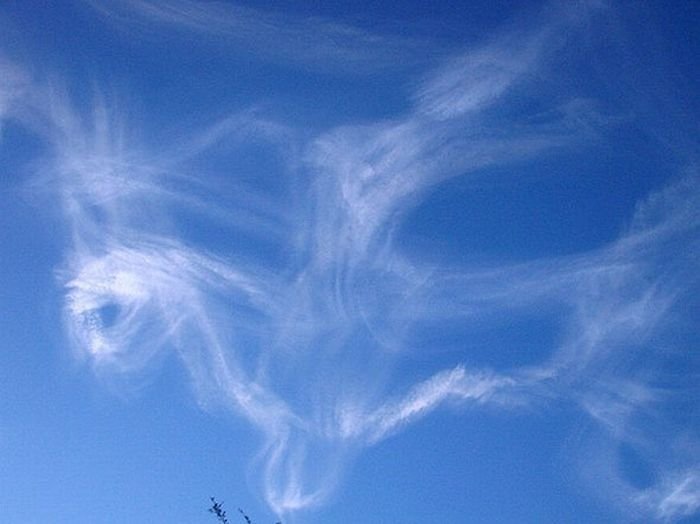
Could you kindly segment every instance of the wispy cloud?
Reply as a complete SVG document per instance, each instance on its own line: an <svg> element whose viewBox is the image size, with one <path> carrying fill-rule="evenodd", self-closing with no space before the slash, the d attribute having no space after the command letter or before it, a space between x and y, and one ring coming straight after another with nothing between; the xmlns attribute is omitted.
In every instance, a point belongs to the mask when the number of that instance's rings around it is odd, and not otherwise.
<svg viewBox="0 0 700 524"><path fill-rule="evenodd" d="M686 517L695 514L700 508L700 468L696 468L682 472L671 479L664 481L661 487L641 496L641 501L652 506L659 518L668 521L674 520L680 517Z"/></svg>
<svg viewBox="0 0 700 524"><path fill-rule="evenodd" d="M28 73L15 63L6 58L0 53L0 139L4 121L11 116L16 109L19 101L25 95L30 83L30 79Z"/></svg>
<svg viewBox="0 0 700 524"><path fill-rule="evenodd" d="M183 361L203 402L222 402L262 431L260 481L268 502L279 514L322 504L341 480L344 464L358 451L391 436L446 404L516 406L554 397L572 400L618 440L632 440L626 422L656 400L655 393L618 365L642 351L687 290L697 288L699 181L693 173L641 203L619 238L592 251L513 264L441 268L403 250L396 232L408 212L438 183L570 148L591 135L591 119L578 126L560 105L534 120L503 118L491 110L510 104L514 92L540 70L561 36L555 26L528 35L514 34L453 56L427 73L413 94L411 108L392 119L334 127L309 140L294 128L252 111L230 116L159 149L136 137L114 100L101 99L78 107L65 92L34 87L34 104L46 125L35 128L49 148L38 177L57 192L71 240L59 276L65 290L65 324L76 351L104 372L134 373L169 352ZM258 44L267 55L319 65L341 58L352 67L380 67L414 48L412 42L375 36L322 21L292 19L219 3L131 1L92 4L104 15L121 23L152 22L197 33L222 35L241 49ZM392 375L393 366L403 355L408 329L431 322L463 326L507 321L536 308L558 309L561 334L542 362L525 367L474 369L462 365L428 370L412 384ZM234 179L230 199L219 195L203 158L218 148L237 150L262 142L274 145L286 163L278 173L301 198L282 201L279 192L248 188ZM698 477L686 472L640 495L657 519L693 514L698 508ZM177 222L187 215L245 230L249 242L236 239L222 247L187 235ZM9 74L0 82L0 119L25 80ZM272 237L283 254L274 265L257 248ZM281 211L293 201L293 213Z"/></svg>
<svg viewBox="0 0 700 524"><path fill-rule="evenodd" d="M508 377L490 376L484 373L468 374L462 366L451 370L440 372L424 382L413 387L409 393L398 400L386 402L371 413L353 417L359 424L343 419L344 432L352 436L365 428L370 433L366 438L369 443L376 443L392 433L429 413L446 401L483 403L500 401L507 404L508 392L514 390L517 384L515 379Z"/></svg>
<svg viewBox="0 0 700 524"><path fill-rule="evenodd" d="M518 79L531 72L541 52L542 38L538 36L530 38L518 46L516 50L509 46L500 47L494 46L461 55L451 60L433 75L417 92L418 109L422 113L438 119L447 119L482 111L498 101Z"/></svg>
<svg viewBox="0 0 700 524"><path fill-rule="evenodd" d="M176 0L165 3L148 0L139 0L98 2L85 0L108 20L126 27L132 35L135 28L140 30L142 35L159 34L163 29L191 35L204 42L209 38L220 40L244 53L250 53L267 60L286 65L292 64L327 72L369 73L409 68L433 59L433 54L441 54L437 43L428 43L433 52L426 54L426 42L403 36L374 33L349 25L344 25L318 17L282 14L224 2L197 2L189 0Z"/></svg>

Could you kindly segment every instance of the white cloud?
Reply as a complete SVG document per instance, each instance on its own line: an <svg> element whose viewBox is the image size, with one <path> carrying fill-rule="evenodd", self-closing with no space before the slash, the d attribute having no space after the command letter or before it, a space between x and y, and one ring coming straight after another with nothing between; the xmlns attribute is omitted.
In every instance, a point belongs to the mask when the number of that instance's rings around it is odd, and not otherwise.
<svg viewBox="0 0 700 524"><path fill-rule="evenodd" d="M309 239L300 271L278 276L253 260L225 258L183 241L158 220L142 221L144 202L151 217L164 217L195 197L181 198L178 185L169 184L169 173L179 171L175 163L163 169L154 155L129 148L129 137L108 132L113 126L102 121L111 112L97 110L97 123L87 126L64 105L58 121L52 176L57 177L74 243L65 270L67 324L76 344L100 367L123 372L142 368L157 355L172 349L185 363L203 400L226 398L229 406L263 431L265 443L260 454L263 488L270 505L280 514L323 503L338 483L345 461L360 448L374 444L417 421L445 403L515 405L556 393L580 401L588 412L621 435L616 425L629 411L645 404L645 391L629 381L623 393L617 385L601 390L602 378L588 384L631 339L651 333L674 302L675 288L647 275L658 275L657 251L671 239L693 233L693 221L675 219L678 210L691 208L666 202L653 223L638 221L620 240L591 253L494 268L434 273L402 255L391 239L392 224L427 186L477 167L512 160L532 151L529 138L511 137L482 143L461 137L455 145L450 137L465 128L447 122L444 138L434 139L415 113L404 121L359 128L341 128L316 140L307 159L309 194L315 197L315 208L299 221L303 231L289 230L289 235ZM462 322L473 314L513 314L535 304L562 306L570 328L567 337L539 367L502 372L468 371L460 366L437 373L398 396L378 393L391 385L388 362L400 356L401 338L389 329L377 335L384 311L391 311L396 325L438 316ZM690 507L686 488L668 495L662 507ZM207 150L211 133L205 132L186 155L188 163ZM560 144L558 140L542 138L534 151ZM390 358L386 346L400 347ZM681 263L673 271L686 271Z"/></svg>
<svg viewBox="0 0 700 524"><path fill-rule="evenodd" d="M193 34L205 41L210 36L244 52L279 63L300 65L324 71L364 73L403 69L425 61L425 45L438 46L423 41L419 42L406 37L377 34L317 17L277 13L225 2L197 2L189 0L170 0L166 2L156 2L149 0L130 0L125 2L85 0L108 20L124 25L132 35L136 29L147 35L168 29Z"/></svg>
<svg viewBox="0 0 700 524"><path fill-rule="evenodd" d="M7 59L0 52L0 134L5 120L12 116L16 110L19 103L27 94L30 83L30 79L28 73L22 68L15 63Z"/></svg>
<svg viewBox="0 0 700 524"><path fill-rule="evenodd" d="M468 374L463 367L458 367L451 370L440 372L426 381L415 386L402 398L384 403L371 413L353 417L356 423L344 419L341 424L349 437L360 431L367 433L367 443L375 443L383 439L388 435L428 414L446 401L484 403L499 397L508 398L503 390L514 389L516 382L513 378L490 376L484 373Z"/></svg>
<svg viewBox="0 0 700 524"><path fill-rule="evenodd" d="M541 44L535 39L531 42L521 43L515 51L511 48L485 48L455 58L437 72L418 92L418 111L435 118L444 119L478 113L498 101L516 81L526 74L531 73L538 56L538 48Z"/></svg>
<svg viewBox="0 0 700 524"><path fill-rule="evenodd" d="M512 406L555 395L576 401L617 439L629 439L628 420L655 401L654 392L615 365L643 351L645 339L657 331L683 292L697 285L698 181L692 175L639 206L630 228L615 241L590 252L501 266L440 269L402 251L393 234L405 215L431 187L447 179L515 162L570 145L586 134L557 110L546 124L525 124L489 118L487 110L509 102L512 90L542 66L542 52L555 30L549 29L532 37L514 36L459 55L432 72L414 93L415 107L392 120L332 128L301 148L292 128L251 113L233 115L160 150L134 138L115 101L103 100L80 112L61 91L36 90L36 106L47 125L38 131L52 148L38 178L56 188L71 239L60 277L65 287L65 324L77 351L103 370L136 372L170 351L183 361L203 402L220 400L262 431L260 481L269 504L280 514L324 503L341 478L344 464L357 451L389 437L446 404ZM224 34L243 48L261 40L263 52L314 64L341 57L376 68L411 46L381 39L381 51L370 51L374 36L316 20L292 20L217 3L201 4L182 0L167 4L134 0L125 5L93 3L107 16L151 21L200 33ZM433 321L467 325L511 318L536 307L558 309L563 337L549 349L549 357L535 366L494 371L449 367L400 388L391 377L392 364L401 357L406 326ZM235 200L222 200L199 161L216 148L238 148L259 140L276 144L292 168L304 201L289 218L276 194L240 190ZM255 240L273 237L294 253L287 267L274 269L232 241L225 249L186 239L173 221L183 208L244 229ZM697 511L697 476L689 473L642 497L662 519ZM10 75L0 87L0 117L24 84ZM668 258L669 245L685 249ZM341 37L339 49L328 43Z"/></svg>
<svg viewBox="0 0 700 524"><path fill-rule="evenodd" d="M642 497L645 502L650 503L654 507L659 518L668 521L682 517L686 517L695 514L700 508L700 468L683 472L664 484L662 488Z"/></svg>

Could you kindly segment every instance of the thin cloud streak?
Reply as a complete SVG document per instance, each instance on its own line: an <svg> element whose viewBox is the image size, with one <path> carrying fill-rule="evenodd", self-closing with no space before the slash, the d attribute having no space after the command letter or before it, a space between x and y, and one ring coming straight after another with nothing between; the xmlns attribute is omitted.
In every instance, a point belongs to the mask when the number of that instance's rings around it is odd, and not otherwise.
<svg viewBox="0 0 700 524"><path fill-rule="evenodd" d="M225 2L198 2L187 0L172 0L166 3L147 0L129 0L125 2L85 0L87 4L107 20L127 28L131 34L136 27L146 35L159 34L164 29L197 36L206 41L206 37L222 39L229 45L247 53L287 66L291 64L321 71L360 74L394 71L423 64L441 54L439 46L433 42L417 41L406 37L375 34L362 29L329 21L322 18L287 14L283 15ZM426 57L426 48L431 50Z"/></svg>
<svg viewBox="0 0 700 524"><path fill-rule="evenodd" d="M413 387L409 393L399 400L386 403L371 413L355 417L368 432L366 439L368 444L375 444L405 426L425 416L446 401L484 403L508 403L506 391L515 389L516 381L509 377L490 376L483 373L473 374L467 373L463 367L458 367L452 370L440 372L424 382ZM358 430L350 427L349 435L355 436ZM353 426L344 421L343 426ZM497 400L502 396L504 400Z"/></svg>
<svg viewBox="0 0 700 524"><path fill-rule="evenodd" d="M0 140L2 140L2 132L5 121L13 117L17 118L18 107L26 96L31 82L28 73L18 65L4 56L0 52Z"/></svg>
<svg viewBox="0 0 700 524"><path fill-rule="evenodd" d="M668 482L665 482L663 488L644 495L642 500L652 505L655 509L659 518L667 522L682 517L690 516L696 513L700 507L700 467L683 473Z"/></svg>

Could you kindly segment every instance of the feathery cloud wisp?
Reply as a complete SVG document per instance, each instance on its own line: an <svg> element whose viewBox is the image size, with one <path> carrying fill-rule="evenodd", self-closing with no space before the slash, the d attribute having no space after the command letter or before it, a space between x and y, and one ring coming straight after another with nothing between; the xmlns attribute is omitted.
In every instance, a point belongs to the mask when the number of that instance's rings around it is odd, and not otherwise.
<svg viewBox="0 0 700 524"><path fill-rule="evenodd" d="M37 129L51 149L39 176L56 189L71 240L60 276L65 289L65 323L75 349L102 370L129 373L143 369L160 355L174 353L184 363L203 402L221 402L254 425L262 434L260 481L268 503L280 514L323 504L340 481L344 465L358 451L386 439L445 405L520 406L554 398L571 399L618 440L633 441L627 423L657 399L632 373L622 373L616 363L640 353L687 291L697 288L699 181L693 173L640 204L627 228L616 239L591 251L510 263L441 267L403 249L399 230L406 216L440 183L569 149L591 136L592 119L571 118L560 102L530 119L497 113L543 68L561 36L550 26L532 35L515 35L451 57L429 72L410 98L413 104L399 116L362 124L338 124L310 139L290 126L250 113L237 113L160 149L135 138L115 104L104 100L83 111L56 90L34 88L33 107L47 125ZM122 5L92 3L105 16L129 23L140 19L193 32L222 34L235 46L250 47L255 32L265 54L323 66L340 55L352 67L378 68L413 45L367 34L314 20L287 21L246 8L178 1L164 4L135 0ZM401 360L412 332L428 325L470 327L486 322L497 327L537 309L555 310L562 336L542 351L547 356L533 364L475 366L457 363L409 379L392 374L393 366ZM280 180L294 179L294 184L252 188L230 176L231 200L219 195L204 158L217 148L238 150L263 142L281 150ZM640 500L660 519L697 512L697 478L691 472L673 477L652 488ZM205 220L246 232L223 247L188 233L182 222ZM0 118L9 111L25 81L7 74L0 88ZM277 257L266 256L261 247L273 238ZM284 199L284 190L296 191L303 197Z"/></svg>

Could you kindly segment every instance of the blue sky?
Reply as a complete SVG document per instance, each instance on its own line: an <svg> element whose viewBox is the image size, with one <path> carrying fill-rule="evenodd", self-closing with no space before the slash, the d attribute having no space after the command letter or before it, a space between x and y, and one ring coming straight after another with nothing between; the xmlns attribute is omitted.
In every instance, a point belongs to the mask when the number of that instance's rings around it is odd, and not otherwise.
<svg viewBox="0 0 700 524"><path fill-rule="evenodd" d="M693 2L396 2L275 3L174 0L70 0L49 4L11 0L0 5L0 517L2 523L213 523L206 509L210 495L222 500L234 522L239 505L259 522L312 523L385 522L700 522L699 299L700 212L699 135L700 5Z"/></svg>

